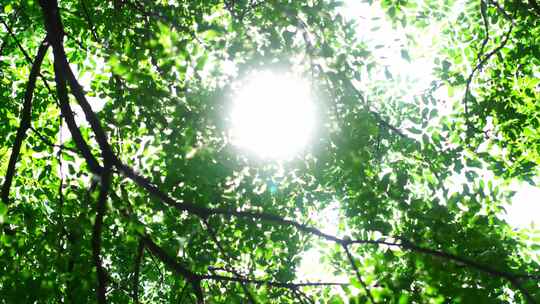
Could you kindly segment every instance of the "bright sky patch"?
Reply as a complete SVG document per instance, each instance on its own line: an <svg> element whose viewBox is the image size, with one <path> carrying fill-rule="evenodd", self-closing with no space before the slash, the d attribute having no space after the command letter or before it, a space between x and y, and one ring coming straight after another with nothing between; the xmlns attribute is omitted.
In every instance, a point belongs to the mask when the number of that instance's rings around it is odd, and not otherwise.
<svg viewBox="0 0 540 304"><path fill-rule="evenodd" d="M250 75L241 85L234 97L231 115L232 123L232 140L234 145L267 159L286 159L294 156L305 147L312 135L315 124L315 110L308 82L290 74L279 74L271 72L260 72Z"/></svg>

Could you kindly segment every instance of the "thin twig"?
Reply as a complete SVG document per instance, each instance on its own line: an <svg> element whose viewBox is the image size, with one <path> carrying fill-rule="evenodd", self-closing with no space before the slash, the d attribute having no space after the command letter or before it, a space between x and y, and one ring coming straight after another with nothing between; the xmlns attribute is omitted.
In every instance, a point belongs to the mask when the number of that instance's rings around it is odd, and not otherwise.
<svg viewBox="0 0 540 304"><path fill-rule="evenodd" d="M230 255L229 255L227 250L226 250L218 239L216 232L214 231L212 227L209 223L207 219L202 219L203 223L204 223L209 234L211 238L214 242L218 248L219 250L229 261L235 259ZM241 282L241 286L248 299L248 302L252 304L253 304L257 303L255 299L245 284L245 283ZM240 278L241 276L238 272L231 268L226 270L232 273L237 277Z"/></svg>
<svg viewBox="0 0 540 304"><path fill-rule="evenodd" d="M483 57L473 69L469 75L466 82L466 88L465 93L463 98L463 102L465 111L465 119L467 130L467 134L472 131L473 127L470 120L468 108L468 103L470 95L470 89L475 73L481 69L484 65L493 55L497 53L503 48L504 48L513 30L513 24L511 24L509 29L505 35L501 44ZM481 58L480 54L478 57ZM466 136L469 138L469 135Z"/></svg>
<svg viewBox="0 0 540 304"><path fill-rule="evenodd" d="M247 211L240 211L221 208L210 209L194 203L178 202L161 191L146 178L138 174L130 167L124 164L113 154L104 131L101 126L99 121L86 100L83 92L68 64L61 43L61 39L57 39L52 42L55 53L55 57L59 62L60 73L66 73L72 90L93 130L101 150L104 159L112 159L112 164L123 174L151 194L157 197L164 203L181 211L185 211L202 218L207 218L212 215L224 215L271 222L278 225L294 227L300 231L318 236L345 246L349 244L383 244L383 242L367 240L346 241L335 236L326 234L315 228L303 225L291 220L288 220L276 215ZM196 275L169 255L148 237L144 235L145 245L153 255L159 256L160 260L180 274L190 282L197 297L199 303L204 303L204 298L200 284L202 279L214 279L235 281L239 279L219 276L204 276ZM46 23L49 35L55 35L61 27L60 17L44 5L44 11L47 19ZM489 266L478 267L474 262L467 265L492 275L498 275L517 285L518 289L523 290L520 284L514 278L513 274L494 270ZM417 248L400 243L395 245L414 251L423 252ZM56 4L55 0L41 0L41 2L50 5L51 1ZM423 253L433 254L432 249L426 249Z"/></svg>
<svg viewBox="0 0 540 304"><path fill-rule="evenodd" d="M77 154L80 152L79 151L71 147L66 146L62 144L54 144L36 129L32 126L29 127L29 128L32 132L36 134L41 141L47 145L54 148L58 148L60 150L66 150ZM60 115L60 119L62 116L63 115Z"/></svg>
<svg viewBox="0 0 540 304"><path fill-rule="evenodd" d="M342 247L344 250L350 263L354 270L357 278L359 282L362 286L371 303L375 304L376 303L370 290L367 285L362 278L359 270L354 259L349 250L347 245L343 245Z"/></svg>
<svg viewBox="0 0 540 304"><path fill-rule="evenodd" d="M24 56L27 62L30 64L32 63L32 60L28 53L24 48L17 38L14 32L10 26L0 17L0 23L2 23L8 32L9 34L15 42L17 46ZM42 72L38 72L39 77L41 78L49 93L52 94L52 91L46 79L41 73Z"/></svg>
<svg viewBox="0 0 540 304"><path fill-rule="evenodd" d="M99 39L95 29L95 27L93 23L87 8L84 2L86 0L80 0L81 7L85 18L89 26L91 32L96 42L99 42Z"/></svg>
<svg viewBox="0 0 540 304"><path fill-rule="evenodd" d="M8 34L7 32L2 39L2 43L0 46L0 56L2 55L4 48L7 45L8 41L8 36L10 36L10 32L8 30ZM13 20L14 18L13 23L17 22L16 21L19 13L19 10L16 9L13 15L14 15ZM8 28L12 28L9 26L5 27ZM9 19L8 22L10 21ZM1 20L1 16L0 18ZM13 27L13 24L12 25Z"/></svg>
<svg viewBox="0 0 540 304"><path fill-rule="evenodd" d="M505 18L513 23L512 17L510 16L498 2L494 0L488 0L493 4L494 4L497 9Z"/></svg>

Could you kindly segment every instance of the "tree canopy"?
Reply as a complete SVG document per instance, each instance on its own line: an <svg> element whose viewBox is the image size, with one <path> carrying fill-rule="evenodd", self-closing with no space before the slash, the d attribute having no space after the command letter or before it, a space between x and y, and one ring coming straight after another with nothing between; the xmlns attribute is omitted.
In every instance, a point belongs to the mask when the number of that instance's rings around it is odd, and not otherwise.
<svg viewBox="0 0 540 304"><path fill-rule="evenodd" d="M442 0L397 0L367 1L385 13L385 20L408 37L399 54L413 65L421 53L415 41L434 24L440 24L432 70L434 80L419 93L410 94L414 83L402 77L376 54L381 47L362 38L362 33L379 34L379 27L365 28L343 14L349 1L323 0L109 0L0 0L0 185L0 303L540 303L540 232L512 229L503 217L512 195L505 187L514 178L534 184L540 162L540 4L536 0L464 1ZM231 138L231 112L237 92L261 71L298 77L309 83L316 114L315 129L307 145L287 159L272 159L238 147ZM333 268L324 281L302 277L298 270L309 250L321 250L321 262ZM291 117L274 117L277 126Z"/></svg>

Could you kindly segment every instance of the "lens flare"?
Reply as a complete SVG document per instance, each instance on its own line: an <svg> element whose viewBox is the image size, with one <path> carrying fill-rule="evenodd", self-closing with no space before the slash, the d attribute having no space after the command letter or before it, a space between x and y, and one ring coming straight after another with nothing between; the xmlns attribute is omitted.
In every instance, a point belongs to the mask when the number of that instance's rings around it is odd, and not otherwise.
<svg viewBox="0 0 540 304"><path fill-rule="evenodd" d="M295 156L304 149L313 134L315 123L315 109L309 83L304 80L289 74L280 74L269 72L257 72L246 79L234 98L231 116L232 120L232 140L234 145L252 152L263 158L276 159L287 159Z"/></svg>

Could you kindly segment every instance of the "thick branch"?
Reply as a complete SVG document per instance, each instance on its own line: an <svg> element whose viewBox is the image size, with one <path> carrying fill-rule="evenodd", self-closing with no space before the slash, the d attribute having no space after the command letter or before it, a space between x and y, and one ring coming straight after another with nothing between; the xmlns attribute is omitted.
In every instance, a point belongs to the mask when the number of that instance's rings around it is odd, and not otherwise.
<svg viewBox="0 0 540 304"><path fill-rule="evenodd" d="M98 281L97 295L98 303L102 304L106 304L106 284L108 276L105 269L102 264L101 253L101 239L103 224L103 220L106 209L106 203L111 182L111 171L110 166L105 168L101 177L101 182L100 191L96 205L96 215L92 235L92 248L93 258L96 269Z"/></svg>
<svg viewBox="0 0 540 304"><path fill-rule="evenodd" d="M86 161L91 172L95 174L101 174L103 168L100 165L92 153L90 148L83 137L75 121L74 115L69 104L69 99L65 80L59 69L57 62L55 61L54 67L57 96L60 104L61 112L65 120L69 130L77 148L81 153L83 157Z"/></svg>
<svg viewBox="0 0 540 304"><path fill-rule="evenodd" d="M2 201L7 205L9 202L9 193L11 185L15 172L15 168L23 141L26 135L26 132L31 124L32 99L35 88L37 76L39 75L41 65L48 48L48 43L44 40L38 49L37 54L31 69L25 93L20 125L17 131L16 137L13 146L7 169L4 183L2 189Z"/></svg>
<svg viewBox="0 0 540 304"><path fill-rule="evenodd" d="M142 236L141 238L144 243L146 248L154 255L158 257L161 261L171 268L183 277L191 284L194 291L196 295L198 300L198 304L204 304L204 297L202 291L201 284L201 277L194 273L190 270L181 264L174 258L167 254L165 250L164 250L150 239L148 236Z"/></svg>
<svg viewBox="0 0 540 304"><path fill-rule="evenodd" d="M62 45L63 37L63 32L58 13L58 7L55 0L41 0L40 3L45 17L45 21L48 35L48 39L53 47L55 78L57 89L57 94L62 114L66 121L68 128L77 147L81 152L88 164L90 171L96 174L101 174L102 168L93 155L90 148L84 139L77 125L71 108L69 104L69 100L66 83L65 63L66 65L65 53Z"/></svg>
<svg viewBox="0 0 540 304"><path fill-rule="evenodd" d="M94 157L75 122L75 120L69 103L67 90L65 80L60 70L59 64L56 59L54 63L55 73L55 79L57 88L57 92L62 114L65 119L72 136L78 148L87 162L91 171L101 175L101 183L100 192L97 203L97 210L95 222L93 227L92 244L93 259L95 264L98 281L97 295L98 303L106 303L106 287L107 275L102 265L100 254L101 248L101 235L103 219L108 192L110 185L111 171L110 164L106 163L106 169L101 168Z"/></svg>
<svg viewBox="0 0 540 304"><path fill-rule="evenodd" d="M45 19L45 24L50 42L53 48L55 63L58 67L58 71L65 77L71 89L72 94L74 95L82 109L87 120L96 136L96 139L100 147L104 161L111 163L113 154L110 146L108 142L106 134L85 96L84 92L69 65L63 45L63 27L59 13L58 5L56 0L40 0Z"/></svg>
<svg viewBox="0 0 540 304"><path fill-rule="evenodd" d="M144 252L144 241L140 240L137 248L137 252L135 260L134 270L133 283L133 291L132 296L135 303L138 304L139 302L139 280L140 268Z"/></svg>
<svg viewBox="0 0 540 304"><path fill-rule="evenodd" d="M249 211L240 211L221 208L212 209L185 202L179 203L161 191L145 178L134 172L133 169L122 164L114 163L118 167L119 171L162 201L165 204L175 208L180 211L184 211L202 218L207 218L213 215L222 215L231 216L253 220L261 220L274 223L281 226L293 227L300 231L314 235L331 242L346 246L353 244L366 244L396 246L401 248L442 258L456 262L461 263L493 276L501 277L510 280L521 276L519 275L497 270L489 266L484 265L475 261L440 251L421 247L405 241L398 243L393 243L384 241L366 240L346 240L325 233L316 228L312 227L272 214Z"/></svg>
<svg viewBox="0 0 540 304"><path fill-rule="evenodd" d="M333 286L346 286L351 285L347 283L329 282L316 282L294 283L289 283L261 280L252 279L235 277L231 277L219 275L202 275L199 279L204 280L225 281L234 282L247 283L261 286L264 285L281 288L294 289L300 287L310 287Z"/></svg>
<svg viewBox="0 0 540 304"><path fill-rule="evenodd" d="M348 241L324 233L317 229L275 215L248 211L239 211L220 208L212 209L191 203L181 203L162 192L147 179L139 175L131 168L122 163L112 152L105 133L101 126L97 117L88 103L82 90L68 64L63 47L61 38L63 33L56 0L40 0L45 15L47 28L55 54L55 62L58 66L60 73L66 76L72 90L94 132L102 153L105 163L111 163L125 175L147 191L158 198L164 203L181 211L185 211L204 219L212 215L224 215L271 222L283 226L294 227L300 231L316 235L329 241L335 242L343 246L347 246L354 243L387 245L383 242L366 240ZM147 237L143 237L146 247L166 264L183 276L191 283L200 304L204 301L200 283L200 279L212 277L202 277L193 273L179 263ZM516 285L515 275L495 270L487 266L478 267L476 263L468 261L467 265L492 275L501 276ZM408 246L401 243L393 245L406 249L447 258L448 254L428 249L418 249L421 247ZM518 283L517 288L523 291ZM492 55L484 57L484 61ZM499 50L495 49L493 53ZM456 259L449 259L455 261Z"/></svg>

